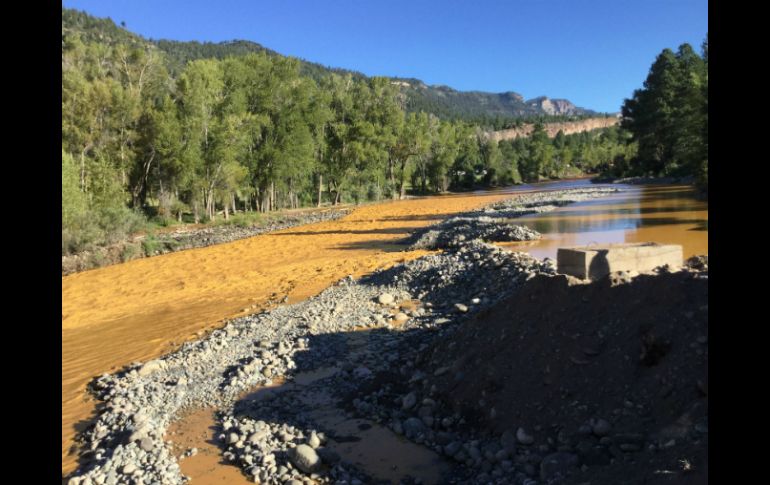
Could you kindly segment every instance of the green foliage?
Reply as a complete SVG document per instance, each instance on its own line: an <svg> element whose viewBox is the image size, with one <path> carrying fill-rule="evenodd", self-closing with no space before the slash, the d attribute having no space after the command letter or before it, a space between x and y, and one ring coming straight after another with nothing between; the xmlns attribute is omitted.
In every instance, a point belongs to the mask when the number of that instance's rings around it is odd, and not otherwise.
<svg viewBox="0 0 770 485"><path fill-rule="evenodd" d="M155 236L151 234L147 234L142 241L142 248L145 256L149 257L157 253L161 249L163 245Z"/></svg>
<svg viewBox="0 0 770 485"><path fill-rule="evenodd" d="M552 143L540 127L531 139L499 144L489 140L480 127L458 119L478 116L478 124L500 128L520 124L523 117L541 114L535 100L525 102L511 92L501 96L498 112L474 111L473 104L484 103L483 92L468 95L437 87L460 104L443 119L414 104L413 92L390 79L332 70L276 54L253 43L208 44L160 41L151 43L106 21L63 8L62 37L62 248L64 254L117 241L142 228L171 225L181 221L224 223L245 227L264 222L260 213L318 203L318 197L334 204L405 197L407 192L432 193L483 186L496 186L570 174L577 169L589 169L617 154L618 136L599 141L593 135L577 143L562 134ZM141 245L148 256L166 245L149 234ZM540 117L542 121L568 117Z"/></svg>
<svg viewBox="0 0 770 485"><path fill-rule="evenodd" d="M222 225L229 225L244 228L259 226L265 223L265 218L263 214L256 212L247 212L243 213L239 213L231 216L227 219L218 219L215 223Z"/></svg>
<svg viewBox="0 0 770 485"><path fill-rule="evenodd" d="M631 163L630 175L678 176L695 175L703 179L703 174L707 174L708 146L708 71L707 61L708 48L707 38L703 46L703 57L699 56L688 43L681 45L676 53L665 48L652 65L643 88L635 91L632 98L626 100L622 108L623 120L622 126L631 133L638 146L638 158Z"/></svg>
<svg viewBox="0 0 770 485"><path fill-rule="evenodd" d="M129 243L124 246L121 255L121 262L127 262L134 259L138 257L140 253L140 248L143 252L144 249L138 245L133 243Z"/></svg>

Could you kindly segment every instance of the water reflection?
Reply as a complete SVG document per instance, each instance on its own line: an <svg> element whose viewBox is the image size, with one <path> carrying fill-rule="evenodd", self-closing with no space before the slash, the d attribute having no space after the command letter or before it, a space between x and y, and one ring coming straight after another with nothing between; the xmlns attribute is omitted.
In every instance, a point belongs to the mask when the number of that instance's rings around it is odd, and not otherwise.
<svg viewBox="0 0 770 485"><path fill-rule="evenodd" d="M708 253L708 205L706 201L696 200L694 190L687 186L640 186L616 185L624 191L611 196L573 204L546 213L532 214L516 219L516 223L525 225L543 234L543 240L534 242L504 244L511 249L525 251L539 258L555 258L558 247L610 243L637 242L653 242L683 245L685 257ZM568 181L571 188L592 186L588 180ZM553 184L546 188L557 190L566 187Z"/></svg>

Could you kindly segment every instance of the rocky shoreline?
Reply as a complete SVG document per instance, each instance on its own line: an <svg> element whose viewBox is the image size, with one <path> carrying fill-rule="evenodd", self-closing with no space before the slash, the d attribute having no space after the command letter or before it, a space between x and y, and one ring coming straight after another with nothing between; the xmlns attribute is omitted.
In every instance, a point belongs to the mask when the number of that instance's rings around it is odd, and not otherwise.
<svg viewBox="0 0 770 485"><path fill-rule="evenodd" d="M674 184L691 185L695 183L695 177L691 176L681 177L648 177L644 176L624 177L600 177L591 178L591 183L612 184L645 185L648 184L662 184L669 185Z"/></svg>
<svg viewBox="0 0 770 485"><path fill-rule="evenodd" d="M416 231L405 240L409 250L424 249L434 250L458 247L468 241L475 239L491 242L522 241L536 240L542 238L538 232L524 226L514 224L508 220L530 214L548 212L568 204L617 193L620 189L612 187L587 187L589 188L570 189L519 195L488 206L475 211L471 211Z"/></svg>
<svg viewBox="0 0 770 485"><path fill-rule="evenodd" d="M72 485L109 484L175 484L187 482L178 465L179 458L172 455L164 431L189 408L218 406L218 437L226 460L240 467L245 475L260 483L375 483L382 478L352 457L346 444L360 440L353 433L371 429L381 433L384 453L398 455L401 435L422 448L442 483L512 483L532 485L560 480L584 458L562 444L545 440L544 433L526 423L497 435L482 429L475 414L459 412L444 398L442 381L458 373L449 359L457 342L450 339L473 321L538 280L563 280L550 260L541 261L523 253L511 252L478 240L473 225L464 239L456 224L444 250L356 280L348 277L309 300L233 320L200 341L186 343L176 352L149 362L132 364L120 372L95 378L89 390L104 403L96 423L81 436L81 466L68 481ZM598 197L596 189L580 189L584 192L536 194L533 201L519 197L464 216L476 220L493 213L501 219L566 203L568 197ZM586 430L600 441L607 437L625 453L642 446L635 437L626 442L610 434L608 420L594 419ZM417 467L398 471L402 484L432 481ZM707 271L707 262L698 261L698 271ZM478 406L494 414L483 401L480 395Z"/></svg>
<svg viewBox="0 0 770 485"><path fill-rule="evenodd" d="M234 225L222 225L187 231L177 231L154 236L150 243L145 236L131 239L133 240L70 255L62 256L62 276L86 270L125 262L129 260L160 255L183 250L211 246L303 225L340 219L351 212L352 208L342 208L280 216L266 224L247 227L241 227Z"/></svg>

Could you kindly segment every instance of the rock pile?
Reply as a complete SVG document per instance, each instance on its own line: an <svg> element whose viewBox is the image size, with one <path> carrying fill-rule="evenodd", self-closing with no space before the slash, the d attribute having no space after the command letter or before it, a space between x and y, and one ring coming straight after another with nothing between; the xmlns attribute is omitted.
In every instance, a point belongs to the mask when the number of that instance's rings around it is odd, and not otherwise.
<svg viewBox="0 0 770 485"><path fill-rule="evenodd" d="M458 247L470 240L477 239L496 242L511 241L520 241L540 239L541 235L537 232L524 226L510 224L501 219L497 219L482 216L480 217L454 217L433 226L428 231L422 231L415 237L415 241L409 246L409 250L424 249L430 250L452 248Z"/></svg>

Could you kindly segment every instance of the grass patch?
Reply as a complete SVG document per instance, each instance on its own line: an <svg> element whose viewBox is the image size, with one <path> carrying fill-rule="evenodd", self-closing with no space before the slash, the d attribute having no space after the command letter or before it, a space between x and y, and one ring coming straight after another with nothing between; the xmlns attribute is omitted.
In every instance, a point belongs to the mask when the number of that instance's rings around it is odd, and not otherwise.
<svg viewBox="0 0 770 485"><path fill-rule="evenodd" d="M162 243L152 234L147 234L147 235L142 242L142 246L145 256L151 256L157 253L162 247Z"/></svg>
<svg viewBox="0 0 770 485"><path fill-rule="evenodd" d="M126 244L123 248L121 255L121 259L124 263L137 258L140 253L141 247L137 244Z"/></svg>
<svg viewBox="0 0 770 485"><path fill-rule="evenodd" d="M265 215L257 212L247 212L245 213L240 213L232 215L226 220L224 218L215 220L215 225L227 225L245 228L263 225L266 221Z"/></svg>

